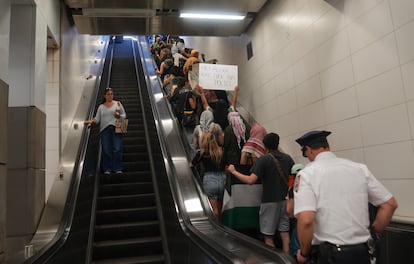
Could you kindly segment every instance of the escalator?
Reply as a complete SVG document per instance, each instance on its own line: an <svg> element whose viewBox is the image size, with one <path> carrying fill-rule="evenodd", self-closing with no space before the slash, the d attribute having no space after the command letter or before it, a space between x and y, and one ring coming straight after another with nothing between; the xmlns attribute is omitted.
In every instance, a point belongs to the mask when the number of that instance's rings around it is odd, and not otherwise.
<svg viewBox="0 0 414 264"><path fill-rule="evenodd" d="M94 231L93 253L92 262L97 263L164 263L164 258L154 190L150 169L150 163L145 135L139 92L131 40L126 40L115 45L110 82L110 86L113 90L115 100L121 101L126 111L129 122L128 132L124 137L124 153L123 158L124 172L120 174L100 175Z"/></svg>
<svg viewBox="0 0 414 264"><path fill-rule="evenodd" d="M123 102L129 121L128 133L124 137L123 174L104 175L99 172L99 126L92 126L84 142L84 149L78 154L74 173L60 227L54 239L34 256L23 262L28 264L37 263L183 263L294 263L289 257L266 247L261 243L220 225L213 216L207 199L188 165L188 153L182 139L182 134L168 103L162 96L161 87L154 71L154 67L145 38L141 37L137 42L126 39L120 43L112 43L113 58L109 59L109 50L104 71L101 82L90 116L95 112L106 87L113 87L115 100Z"/></svg>

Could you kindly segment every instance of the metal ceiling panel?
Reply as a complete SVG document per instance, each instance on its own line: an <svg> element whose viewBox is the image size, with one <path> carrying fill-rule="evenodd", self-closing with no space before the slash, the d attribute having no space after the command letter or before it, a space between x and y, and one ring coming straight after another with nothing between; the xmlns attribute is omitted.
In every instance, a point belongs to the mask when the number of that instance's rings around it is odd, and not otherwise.
<svg viewBox="0 0 414 264"><path fill-rule="evenodd" d="M269 0L148 0L144 1L140 0L65 0L66 5L71 9L75 23L79 33L95 35L124 35L129 34L138 35L169 34L187 36L233 36L242 34L252 22L257 14ZM216 13L241 13L247 15L245 19L241 21L203 20L192 20L179 18L179 14L183 11L213 12Z"/></svg>

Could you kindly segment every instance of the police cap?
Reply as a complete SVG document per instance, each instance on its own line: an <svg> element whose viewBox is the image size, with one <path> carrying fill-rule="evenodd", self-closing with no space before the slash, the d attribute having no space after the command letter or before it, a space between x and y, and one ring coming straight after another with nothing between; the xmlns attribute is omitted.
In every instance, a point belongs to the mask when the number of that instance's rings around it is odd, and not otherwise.
<svg viewBox="0 0 414 264"><path fill-rule="evenodd" d="M300 138L296 139L296 141L299 145L304 146L309 144L317 140L325 138L325 140L327 136L331 134L331 132L329 131L310 131L301 136Z"/></svg>

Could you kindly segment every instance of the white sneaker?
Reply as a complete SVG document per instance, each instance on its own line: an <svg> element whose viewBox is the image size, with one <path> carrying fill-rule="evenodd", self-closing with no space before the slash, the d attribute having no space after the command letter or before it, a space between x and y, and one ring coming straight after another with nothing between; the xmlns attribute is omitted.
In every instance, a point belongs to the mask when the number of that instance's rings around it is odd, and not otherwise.
<svg viewBox="0 0 414 264"><path fill-rule="evenodd" d="M107 175L111 174L111 172L109 171L105 171L104 174Z"/></svg>
<svg viewBox="0 0 414 264"><path fill-rule="evenodd" d="M124 172L120 170L115 172L117 173L115 174L122 174Z"/></svg>

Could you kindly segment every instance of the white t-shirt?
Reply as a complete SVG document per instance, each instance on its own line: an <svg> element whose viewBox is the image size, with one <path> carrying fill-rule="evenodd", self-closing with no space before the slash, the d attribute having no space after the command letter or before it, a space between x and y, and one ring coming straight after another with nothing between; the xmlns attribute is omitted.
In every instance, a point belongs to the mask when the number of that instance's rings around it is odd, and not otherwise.
<svg viewBox="0 0 414 264"><path fill-rule="evenodd" d="M100 132L102 132L107 126L111 125L115 126L115 121L116 119L114 114L118 107L120 111L120 118L126 118L126 115L125 110L122 104L120 102L118 106L118 101L114 101L116 102L110 107L107 107L103 104L99 105L96 115L94 119L96 119L96 122L100 124Z"/></svg>
<svg viewBox="0 0 414 264"><path fill-rule="evenodd" d="M294 190L294 212L295 216L299 213L305 211L315 211L315 217L314 234L312 244L319 244L326 241L334 244L347 245L362 243L367 241L370 235L369 230L369 224L368 201L376 206L389 200L392 196L390 192L376 179L368 169L366 165L358 163L345 159L336 157L332 152L327 151L319 153L313 162L307 165L304 169L300 171L296 178Z"/></svg>

